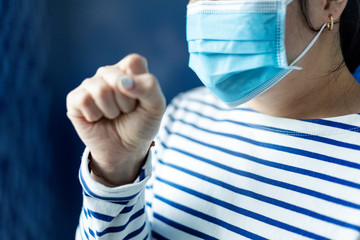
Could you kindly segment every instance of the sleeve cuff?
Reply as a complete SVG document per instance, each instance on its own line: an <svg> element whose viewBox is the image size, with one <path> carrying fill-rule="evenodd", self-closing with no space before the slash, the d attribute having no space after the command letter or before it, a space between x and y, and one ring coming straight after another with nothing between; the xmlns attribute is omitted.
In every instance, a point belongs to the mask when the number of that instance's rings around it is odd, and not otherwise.
<svg viewBox="0 0 360 240"><path fill-rule="evenodd" d="M116 203L124 203L134 198L145 188L146 182L150 179L152 170L152 166L151 162L152 158L152 151L149 152L148 157L144 165L141 170L140 176L133 183L113 188L108 187L96 181L91 177L88 165L89 165L89 160L88 158L90 151L87 147L84 152L82 157L81 166L79 172L79 178L83 189L84 195L91 197L100 199Z"/></svg>

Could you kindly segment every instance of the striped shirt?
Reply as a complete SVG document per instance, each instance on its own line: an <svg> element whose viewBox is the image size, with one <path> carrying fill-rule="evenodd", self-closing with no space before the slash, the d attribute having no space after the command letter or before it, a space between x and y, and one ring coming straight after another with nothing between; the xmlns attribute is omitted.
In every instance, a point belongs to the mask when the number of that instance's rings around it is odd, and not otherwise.
<svg viewBox="0 0 360 240"><path fill-rule="evenodd" d="M175 98L167 109L156 141L156 145L143 168L140 177L132 184L114 188L108 188L94 181L90 176L88 165L88 150L85 151L79 175L84 195L83 207L77 232L77 239L270 239L339 239L353 240L360 239L360 114L321 119L302 120L273 117L256 112L244 106L228 109L204 88L198 88Z"/></svg>

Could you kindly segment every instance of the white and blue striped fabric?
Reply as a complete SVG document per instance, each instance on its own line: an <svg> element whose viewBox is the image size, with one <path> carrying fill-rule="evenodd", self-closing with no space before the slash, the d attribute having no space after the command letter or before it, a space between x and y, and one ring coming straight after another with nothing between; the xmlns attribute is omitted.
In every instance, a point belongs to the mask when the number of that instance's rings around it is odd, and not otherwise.
<svg viewBox="0 0 360 240"><path fill-rule="evenodd" d="M175 98L168 108L156 141L156 146L144 167L141 176L132 184L116 188L108 188L94 181L90 176L87 157L89 151L85 151L79 176L84 192L84 202L77 234L77 240L84 239L230 239L328 239L355 240L360 238L360 114L356 114L324 119L300 120L272 117L251 110L245 106L229 110L204 88L198 88Z"/></svg>

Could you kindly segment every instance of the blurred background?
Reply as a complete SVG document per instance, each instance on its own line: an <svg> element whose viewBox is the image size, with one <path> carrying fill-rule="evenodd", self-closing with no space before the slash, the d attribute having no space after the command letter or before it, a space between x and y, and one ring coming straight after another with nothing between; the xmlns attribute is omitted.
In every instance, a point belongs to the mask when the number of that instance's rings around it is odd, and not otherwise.
<svg viewBox="0 0 360 240"><path fill-rule="evenodd" d="M41 240L73 239L81 208L82 195L77 176L81 157L84 147L67 119L65 102L67 93L80 84L82 80L93 75L100 66L114 64L129 53L140 53L148 59L150 71L158 77L168 102L178 93L200 85L200 82L187 66L188 57L185 35L186 0L177 1L161 0L33 0L0 0L0 234L0 240L34 239Z"/></svg>

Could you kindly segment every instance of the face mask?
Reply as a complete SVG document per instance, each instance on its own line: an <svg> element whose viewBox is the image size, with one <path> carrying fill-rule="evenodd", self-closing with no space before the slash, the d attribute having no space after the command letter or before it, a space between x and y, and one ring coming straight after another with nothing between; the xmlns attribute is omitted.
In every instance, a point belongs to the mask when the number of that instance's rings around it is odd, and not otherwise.
<svg viewBox="0 0 360 240"><path fill-rule="evenodd" d="M187 38L190 56L189 65L208 89L215 94L218 98L231 107L237 106L254 98L267 90L286 76L294 69L301 70L301 68L294 66L310 49L319 37L326 25L323 26L318 34L294 62L288 66L285 48L285 29L286 7L292 1L278 0L237 0L235 1L201 1L188 5L187 20Z"/></svg>

